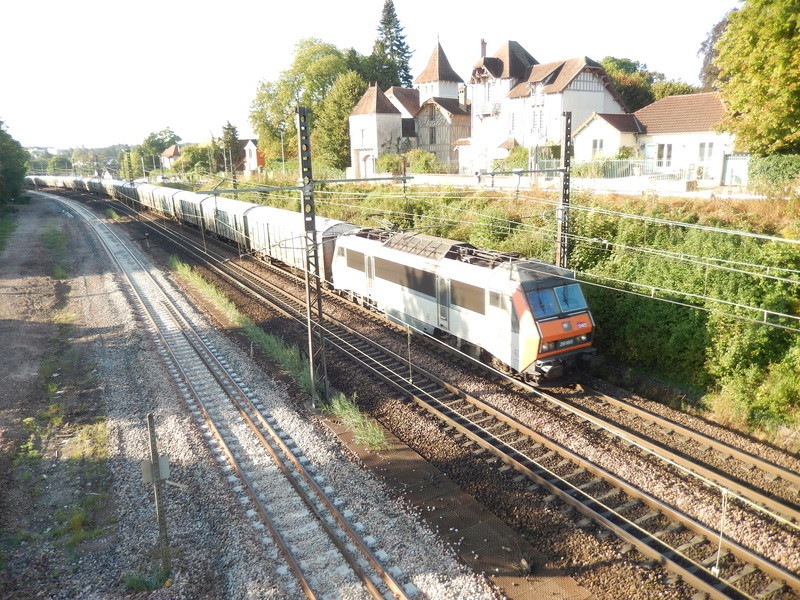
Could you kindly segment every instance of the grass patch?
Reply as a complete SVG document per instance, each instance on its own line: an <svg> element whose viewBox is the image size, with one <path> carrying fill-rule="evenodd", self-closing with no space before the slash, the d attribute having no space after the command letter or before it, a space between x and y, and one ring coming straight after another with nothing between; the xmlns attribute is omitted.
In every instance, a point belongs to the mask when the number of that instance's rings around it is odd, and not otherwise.
<svg viewBox="0 0 800 600"><path fill-rule="evenodd" d="M68 244L68 237L63 231L56 229L48 229L41 234L41 238L45 246L49 249L55 251L61 251L65 250Z"/></svg>
<svg viewBox="0 0 800 600"><path fill-rule="evenodd" d="M383 429L374 421L365 416L359 409L354 399L347 398L344 394L338 393L333 395L324 408L325 412L338 419L352 432L356 443L364 445L374 450L380 450L388 447Z"/></svg>
<svg viewBox="0 0 800 600"><path fill-rule="evenodd" d="M4 248L7 240L16 228L16 220L9 215L0 216L0 252Z"/></svg>
<svg viewBox="0 0 800 600"><path fill-rule="evenodd" d="M193 271L191 267L182 262L173 255L170 259L171 268L184 278L207 301L211 303L230 321L240 326L243 333L269 356L278 363L279 367L293 379L307 398L318 399L320 395L319 390L312 389L308 360L297 346L288 344L278 337L265 332L240 313L233 303L212 284Z"/></svg>
<svg viewBox="0 0 800 600"><path fill-rule="evenodd" d="M106 529L105 524L101 522L100 515L107 505L108 497L106 493L87 493L74 505L56 512L55 518L59 525L52 533L57 537L65 537L65 543L69 548L74 548L87 540L95 538L103 534Z"/></svg>
<svg viewBox="0 0 800 600"><path fill-rule="evenodd" d="M65 266L57 263L53 267L53 277L56 279L65 279L69 278L70 274L69 269Z"/></svg>
<svg viewBox="0 0 800 600"><path fill-rule="evenodd" d="M108 208L105 212L106 216L110 219L117 221L121 221L122 217L112 208Z"/></svg>
<svg viewBox="0 0 800 600"><path fill-rule="evenodd" d="M163 587L169 587L170 580L167 573L158 568L152 575L147 575L140 573L129 573L124 576L123 582L127 590L132 592L141 591L151 591L159 589Z"/></svg>

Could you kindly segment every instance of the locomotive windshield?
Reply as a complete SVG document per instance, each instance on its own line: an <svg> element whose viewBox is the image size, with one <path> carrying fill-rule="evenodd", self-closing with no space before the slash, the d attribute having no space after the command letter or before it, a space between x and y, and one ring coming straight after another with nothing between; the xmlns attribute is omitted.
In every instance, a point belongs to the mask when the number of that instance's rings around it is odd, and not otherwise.
<svg viewBox="0 0 800 600"><path fill-rule="evenodd" d="M532 310L536 318L545 318L554 316L563 313L586 309L587 305L579 285L577 283L558 287L535 290L531 290L527 292L527 297Z"/></svg>

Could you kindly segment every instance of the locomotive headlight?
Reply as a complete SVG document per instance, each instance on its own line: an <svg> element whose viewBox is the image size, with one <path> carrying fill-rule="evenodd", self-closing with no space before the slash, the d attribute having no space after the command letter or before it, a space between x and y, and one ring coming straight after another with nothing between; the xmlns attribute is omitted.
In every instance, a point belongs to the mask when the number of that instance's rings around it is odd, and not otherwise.
<svg viewBox="0 0 800 600"><path fill-rule="evenodd" d="M578 339L580 343L584 343L588 341L589 337L587 334L583 334L578 336Z"/></svg>
<svg viewBox="0 0 800 600"><path fill-rule="evenodd" d="M543 352L549 352L553 350L555 346L555 342L543 342L541 346L542 353Z"/></svg>

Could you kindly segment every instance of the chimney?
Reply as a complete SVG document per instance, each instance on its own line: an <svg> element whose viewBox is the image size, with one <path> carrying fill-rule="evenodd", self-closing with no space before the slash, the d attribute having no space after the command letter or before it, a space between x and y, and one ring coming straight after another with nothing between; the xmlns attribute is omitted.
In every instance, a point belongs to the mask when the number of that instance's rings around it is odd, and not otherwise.
<svg viewBox="0 0 800 600"><path fill-rule="evenodd" d="M486 49L487 45L485 40L481 38L481 53L480 57L485 59L486 53Z"/></svg>
<svg viewBox="0 0 800 600"><path fill-rule="evenodd" d="M466 87L464 84L460 84L458 88L458 100L460 107L465 108L466 106Z"/></svg>

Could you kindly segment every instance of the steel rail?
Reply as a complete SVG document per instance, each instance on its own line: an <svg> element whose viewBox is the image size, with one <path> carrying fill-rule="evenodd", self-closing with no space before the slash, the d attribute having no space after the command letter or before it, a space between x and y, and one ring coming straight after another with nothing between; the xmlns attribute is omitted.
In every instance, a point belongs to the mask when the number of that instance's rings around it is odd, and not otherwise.
<svg viewBox="0 0 800 600"><path fill-rule="evenodd" d="M383 567L377 558L353 529L275 430L252 403L238 384L200 337L191 325L135 256L131 255L164 297L162 303L182 334L249 426L285 477L317 519L320 525L362 582L372 597L381 600L386 598L359 564L357 559L327 522L325 516L315 504L310 495L296 479L285 463L289 462L326 509L364 556L369 564L390 590L395 598L407 600L408 596L399 584ZM131 290L141 307L153 333L158 337L202 413L205 421L234 471L243 484L243 488L270 532L306 596L311 600L320 599L305 576L290 547L269 515L245 472L241 468L233 452L211 417L203 400L183 366L183 361L175 354L171 345L164 337L137 285L131 280L123 266L102 237L98 236L109 254L129 284ZM260 423L286 458L282 458L272 446L243 406L246 401ZM112 232L123 248L125 244Z"/></svg>
<svg viewBox="0 0 800 600"><path fill-rule="evenodd" d="M788 526L800 529L800 506L758 489L715 468L710 467L687 455L625 426L612 422L606 417L521 382L515 384L538 396L565 411L601 427L616 437L638 446L656 456L694 473L706 480L735 493L740 499L761 505L778 516L784 517ZM786 475L785 479L794 483L798 479L798 475L780 466L738 449L642 409L618 400L615 404L623 410L678 434L707 445L719 452L728 454L745 464L751 465L766 473L778 476ZM609 398L598 392L590 392L598 397Z"/></svg>
<svg viewBox="0 0 800 600"><path fill-rule="evenodd" d="M650 555L664 564L671 565L680 571L682 576L688 577L692 579L697 579L696 584L713 597L716 598L727 598L733 596L727 595L722 595L717 588L722 587L726 589L728 593L742 593L741 597L750 597L742 592L735 592L727 583L722 580L716 579L714 575L702 567L695 569L700 572L713 583L706 582L704 578L697 577L691 572L687 573L684 568L673 561L672 557L690 560L674 549L668 549L662 552L651 549L643 553ZM603 512L599 513L583 505L581 511L586 510L595 515L594 518L617 532L623 538L628 539L638 547L641 543L634 537L630 537L629 526L622 528L608 518L610 508L597 502L597 501L588 496L589 502L602 506ZM453 427L486 449L493 452L497 452L492 445L485 441L479 439L471 429L458 421L446 416L445 413L440 411L443 419L448 421ZM764 568L764 571L773 573L771 576L778 579L785 579L793 589L800 589L798 585L797 578L791 574L777 567L777 571L772 571L768 563ZM742 556L742 560L749 561L758 564L763 562L761 558L750 553L745 549L737 550L730 543L726 541L727 547ZM422 394L413 392L409 394L419 404L423 405L427 408L429 402L423 399L424 396L430 397L429 393L422 390ZM500 453L497 455L503 460L507 462L516 462L518 467L525 471L530 471L531 475L536 474L529 469L522 463L516 461L506 454ZM377 373L386 368L386 367L378 362L369 368ZM558 491L557 496L563 497L564 501L572 503L575 499L569 500L572 496L568 494ZM544 486L551 486L553 477L547 477L545 478L539 478ZM653 538L652 534L642 530L644 538ZM659 506L660 511L663 507L661 503L653 498L654 506ZM718 534L708 529L710 538L714 538ZM396 379L406 382L404 376L396 375ZM397 385L396 381L390 379L386 379L393 385ZM626 521L624 517L620 516L617 518L623 523ZM584 492L573 492L573 494L582 495ZM659 547L664 544L657 539ZM403 370L407 370L407 364L403 366ZM631 489L629 493L634 494L635 490ZM448 396L452 391L443 395ZM702 531L703 526L698 523ZM556 491L554 488L553 492L555 495ZM504 441L502 445L507 445ZM415 372L419 373L419 369ZM478 426L478 430L482 429Z"/></svg>

